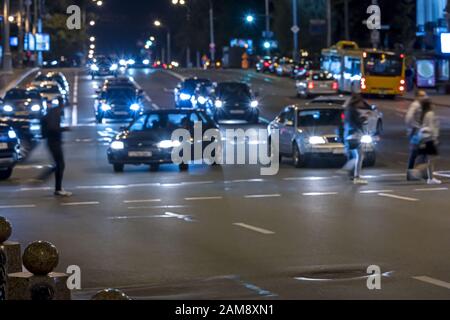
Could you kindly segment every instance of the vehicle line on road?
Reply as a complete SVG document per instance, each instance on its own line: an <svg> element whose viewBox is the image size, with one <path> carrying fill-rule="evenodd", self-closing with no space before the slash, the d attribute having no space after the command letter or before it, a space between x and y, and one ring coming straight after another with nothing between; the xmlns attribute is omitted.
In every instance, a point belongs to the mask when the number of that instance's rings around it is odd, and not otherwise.
<svg viewBox="0 0 450 320"><path fill-rule="evenodd" d="M27 208L36 208L36 205L34 204L27 204L23 205L0 205L0 209L10 209Z"/></svg>
<svg viewBox="0 0 450 320"><path fill-rule="evenodd" d="M446 187L443 187L439 188L422 188L414 189L414 191L419 192L423 192L440 191L445 191L450 190Z"/></svg>
<svg viewBox="0 0 450 320"><path fill-rule="evenodd" d="M442 287L448 289L450 289L450 283L437 279L431 277L425 276L416 276L411 278L413 278L413 279L427 283L437 286Z"/></svg>
<svg viewBox="0 0 450 320"><path fill-rule="evenodd" d="M126 204L139 203L146 203L157 202L161 202L161 199L143 199L141 200L125 200L122 202Z"/></svg>
<svg viewBox="0 0 450 320"><path fill-rule="evenodd" d="M391 193L395 191L392 190L363 190L358 193L363 194L370 194L387 193Z"/></svg>
<svg viewBox="0 0 450 320"><path fill-rule="evenodd" d="M340 193L336 192L309 192L307 193L302 193L303 196L322 196L337 195Z"/></svg>
<svg viewBox="0 0 450 320"><path fill-rule="evenodd" d="M256 194L254 195L246 195L243 197L248 199L259 198L267 198L280 197L283 195L279 194L262 194L256 195Z"/></svg>
<svg viewBox="0 0 450 320"><path fill-rule="evenodd" d="M233 223L233 225L241 227L252 231L267 235L271 235L275 234L275 232L265 229L258 227L257 227L240 222L238 223Z"/></svg>
<svg viewBox="0 0 450 320"><path fill-rule="evenodd" d="M79 206L94 205L98 205L101 203L97 201L88 201L86 202L71 202L61 203L61 206Z"/></svg>
<svg viewBox="0 0 450 320"><path fill-rule="evenodd" d="M75 76L74 81L73 95L72 112L71 122L72 126L77 126L78 124L78 87L79 79L78 72Z"/></svg>
<svg viewBox="0 0 450 320"><path fill-rule="evenodd" d="M388 193L378 193L378 196L391 198L401 200L415 202L419 201L419 199L409 197L401 196L396 195Z"/></svg>
<svg viewBox="0 0 450 320"><path fill-rule="evenodd" d="M184 200L189 201L194 201L211 200L221 200L224 198L221 196L202 196L198 197L190 197L184 198Z"/></svg>

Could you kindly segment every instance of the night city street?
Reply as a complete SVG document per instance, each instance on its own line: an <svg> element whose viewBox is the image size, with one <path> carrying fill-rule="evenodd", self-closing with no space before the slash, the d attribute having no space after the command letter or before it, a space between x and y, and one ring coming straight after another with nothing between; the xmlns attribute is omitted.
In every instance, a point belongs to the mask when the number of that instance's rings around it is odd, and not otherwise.
<svg viewBox="0 0 450 320"><path fill-rule="evenodd" d="M22 47L26 62L17 67L17 48L11 46L14 69L0 72L0 124L4 123L10 139L15 130L20 149L10 177L0 180L0 213L13 227L9 240L21 243L22 251L35 240L48 241L58 249L59 259L55 272L69 273L70 266L79 266L81 286L70 291L71 300L88 300L102 289L116 288L134 300L319 300L450 299L450 188L450 92L449 71L450 37L433 36L441 41L439 48L421 46L399 47L387 28L381 29L381 39L371 38L372 30L356 31L367 27L352 21L346 43L342 21L333 25L332 46L327 46L327 26L317 31L318 42L302 40L312 28L285 31L289 35L276 39L282 29L275 20L280 16L271 12L271 22L276 34L267 39L261 37L265 21L264 0L227 6L216 1L216 47L210 47L208 14L204 15L204 29L186 52L184 34L169 12L177 10L179 19L187 19L183 7L190 3L166 0L148 1L161 8L122 9L137 24L119 32L121 1L105 0L102 5L90 0L83 10L93 11L98 19L82 32L86 38L64 53L64 43L54 43L49 21L44 22L43 33L50 33L51 48L28 62L27 49ZM276 137L228 141L227 130L238 129L280 130L281 162L277 174L263 176L260 164L180 164L150 158L163 149L176 149L180 142L164 138L153 148L144 132L157 125L150 120L167 114L174 119L187 109L220 131L223 145L244 146L247 154L252 144L269 151ZM424 96L415 100L422 109L431 100L435 123L439 123L438 136L432 135L439 154L426 153L433 162L431 177L424 163L408 171L411 143L408 135L407 112L420 89ZM44 111L62 107L61 128L70 128L62 133L65 168L62 188L54 187L54 161L47 145L52 140L48 115L36 116L18 112L18 94L29 95L35 91ZM361 175L341 169L353 147L348 146L349 107L359 96L368 108L360 145L373 148L374 163L362 167ZM367 20L366 7L372 4L381 6L382 25L399 23L382 16L390 8L386 1L336 1L332 10L343 10L343 2ZM238 90L229 83L243 84L233 98L248 94L249 109L228 112L226 91ZM19 118L41 128L42 134L29 145L11 120ZM219 21L228 10L236 10L235 24L255 23L254 27L235 34ZM134 97L126 118L117 116L118 100L111 100L115 89ZM245 45L234 53L230 40L245 37L253 38L251 53ZM433 61L432 80L422 78L421 62ZM370 288L371 265L379 268L379 288ZM297 115L283 125L281 112L290 106ZM285 56L292 60L288 75L279 75L276 68L286 63ZM330 156L308 154L319 146L333 148ZM229 117L257 110L256 117L242 120ZM310 101L317 98L341 98L344 103ZM189 80L208 79L187 91ZM62 8L48 5L46 19ZM291 1L286 1L287 18L292 23ZM12 11L16 13L19 1L9 0ZM338 123L324 112L337 111ZM423 111L419 131L430 115ZM8 147L7 135L0 143L0 151ZM376 131L367 129L374 114ZM290 125L299 138L287 137ZM280 10L280 4L269 4L269 11ZM53 84L62 95L50 96ZM413 20L413 40L420 37ZM413 5L413 15L421 10L418 1ZM342 56L343 72L334 65ZM333 91L321 92L328 80ZM190 9L208 11L208 1L203 1L207 9L194 6ZM61 72L66 88L55 79ZM298 10L302 11L308 1L300 0ZM223 46L229 46L230 55L225 58ZM331 127L337 135L326 133L324 127ZM448 25L443 11L439 23ZM443 9L448 1L435 0ZM291 44L293 32L300 42ZM373 154L362 152L365 162ZM353 2L365 2L363 10ZM414 67L416 76L407 76ZM200 90L210 90L207 98ZM350 89L344 84L351 77ZM108 11L102 23L102 11ZM109 63L103 75L103 63ZM16 26L9 31L15 36Z"/></svg>

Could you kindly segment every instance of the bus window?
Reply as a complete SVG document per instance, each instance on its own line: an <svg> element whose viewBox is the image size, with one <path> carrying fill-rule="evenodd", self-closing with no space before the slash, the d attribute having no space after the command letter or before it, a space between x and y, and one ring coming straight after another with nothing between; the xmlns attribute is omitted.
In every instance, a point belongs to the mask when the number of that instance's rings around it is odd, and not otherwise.
<svg viewBox="0 0 450 320"><path fill-rule="evenodd" d="M341 72L341 64L340 57L337 57L335 56L331 58L330 72L334 75L339 75Z"/></svg>
<svg viewBox="0 0 450 320"><path fill-rule="evenodd" d="M401 76L402 72L403 60L398 56L381 53L369 53L365 59L364 57L364 71L366 76Z"/></svg>

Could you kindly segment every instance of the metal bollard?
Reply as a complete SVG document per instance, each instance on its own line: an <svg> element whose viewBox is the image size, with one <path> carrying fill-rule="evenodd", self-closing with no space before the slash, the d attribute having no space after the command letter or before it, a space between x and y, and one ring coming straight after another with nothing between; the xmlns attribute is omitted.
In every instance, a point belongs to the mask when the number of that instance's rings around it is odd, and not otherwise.
<svg viewBox="0 0 450 320"><path fill-rule="evenodd" d="M7 274L15 272L19 272L22 270L21 253L20 244L16 242L8 241L8 240L12 233L12 227L9 221L5 217L0 217L0 247L3 251L6 256L6 264L5 269Z"/></svg>
<svg viewBox="0 0 450 320"><path fill-rule="evenodd" d="M3 249L3 248L0 247L0 301L5 300L6 300L7 286L7 275L6 270L7 260L6 255Z"/></svg>
<svg viewBox="0 0 450 320"><path fill-rule="evenodd" d="M66 283L69 275L62 273L56 273L52 271L57 267L59 260L59 256L58 251L54 245L45 241L36 241L27 246L23 255L23 262L24 266L29 272L14 273L9 275L8 299L13 300L70 300L71 296L70 291L67 287Z"/></svg>
<svg viewBox="0 0 450 320"><path fill-rule="evenodd" d="M121 291L117 289L109 288L110 289L105 289L98 292L93 296L91 300L131 300L126 294Z"/></svg>

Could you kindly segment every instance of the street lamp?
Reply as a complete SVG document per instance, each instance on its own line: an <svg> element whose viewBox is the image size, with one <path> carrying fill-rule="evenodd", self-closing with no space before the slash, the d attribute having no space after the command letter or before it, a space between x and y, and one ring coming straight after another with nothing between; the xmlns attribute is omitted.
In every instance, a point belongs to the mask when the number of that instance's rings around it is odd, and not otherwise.
<svg viewBox="0 0 450 320"><path fill-rule="evenodd" d="M155 20L154 23L153 23L155 27L160 28L165 28L167 31L167 63L170 64L171 62L171 36L170 29L166 26L164 26L160 20Z"/></svg>
<svg viewBox="0 0 450 320"><path fill-rule="evenodd" d="M91 36L89 40L91 41L89 42L95 42L96 38L93 36Z"/></svg>
<svg viewBox="0 0 450 320"><path fill-rule="evenodd" d="M154 26L159 27L163 26L162 25L162 24L159 20L155 20L154 22Z"/></svg>
<svg viewBox="0 0 450 320"><path fill-rule="evenodd" d="M246 18L245 17L247 23L254 23L255 19L256 18L252 15L247 15Z"/></svg>

